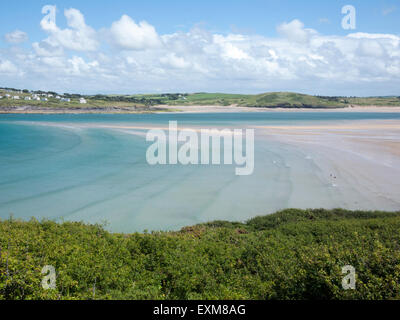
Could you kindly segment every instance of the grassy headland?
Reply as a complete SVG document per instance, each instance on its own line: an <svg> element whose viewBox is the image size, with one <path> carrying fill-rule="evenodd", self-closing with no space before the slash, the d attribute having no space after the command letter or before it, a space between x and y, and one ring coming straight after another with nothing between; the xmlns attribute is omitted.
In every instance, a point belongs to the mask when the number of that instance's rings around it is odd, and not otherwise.
<svg viewBox="0 0 400 320"><path fill-rule="evenodd" d="M60 224L49 221L39 222L33 219L29 222L8 219L0 222L0 299L244 299L400 299L400 213L333 210L303 210L289 209L272 215L255 218L245 223L218 221L185 228L178 232L162 232L127 234L113 234L104 230L102 226L68 222ZM41 271L44 265L54 265L57 274L55 290L44 290L41 286L42 276ZM356 270L356 290L342 290L342 268L346 265L352 265Z"/></svg>
<svg viewBox="0 0 400 320"><path fill-rule="evenodd" d="M0 111L4 113L19 112L68 112L101 112L130 113L143 112L174 111L163 108L157 108L157 106L170 106L172 110L174 106L232 106L256 108L279 108L296 109L300 108L315 109L331 109L344 108L352 106L400 106L400 97L371 97L367 98L347 97L325 97L286 92L274 92L256 95L230 94L217 93L171 94L115 95L100 95L58 94L54 92L50 92L9 89L0 89ZM44 95L51 94L46 101L24 100L34 94ZM79 102L80 98L85 98L87 103L83 104ZM62 101L59 97L71 99L69 102ZM18 100L11 98L18 95ZM9 97L5 97L8 93Z"/></svg>

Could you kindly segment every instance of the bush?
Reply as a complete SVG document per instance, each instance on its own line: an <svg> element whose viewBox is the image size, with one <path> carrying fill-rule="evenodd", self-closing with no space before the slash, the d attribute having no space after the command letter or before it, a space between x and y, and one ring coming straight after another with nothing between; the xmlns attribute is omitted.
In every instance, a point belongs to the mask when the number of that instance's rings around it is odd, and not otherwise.
<svg viewBox="0 0 400 320"><path fill-rule="evenodd" d="M0 222L0 299L244 299L398 299L400 290L400 213L335 210L308 210L288 209L269 216L257 217L244 223L218 221L182 229L180 232L166 232L147 234L113 234L104 230L102 226L71 222L60 224L45 220L40 222L33 220L26 222L11 219ZM41 271L44 265L55 266L57 277L55 290L44 290L41 285L42 277ZM344 276L341 272L344 265L352 265L356 270L357 279L356 290L343 290L341 283Z"/></svg>

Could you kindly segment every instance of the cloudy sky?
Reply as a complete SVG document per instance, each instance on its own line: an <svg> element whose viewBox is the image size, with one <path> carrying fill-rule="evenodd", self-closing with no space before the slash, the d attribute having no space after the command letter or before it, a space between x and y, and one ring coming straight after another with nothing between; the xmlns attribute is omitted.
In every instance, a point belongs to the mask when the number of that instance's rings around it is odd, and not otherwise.
<svg viewBox="0 0 400 320"><path fill-rule="evenodd" d="M69 1L13 0L0 10L0 86L50 90L61 92L104 93L195 92L224 92L257 93L272 91L289 91L326 95L400 95L400 2L396 0L305 1L289 0L234 0L170 1L102 0ZM355 9L355 29L344 29L342 7L351 4Z"/></svg>

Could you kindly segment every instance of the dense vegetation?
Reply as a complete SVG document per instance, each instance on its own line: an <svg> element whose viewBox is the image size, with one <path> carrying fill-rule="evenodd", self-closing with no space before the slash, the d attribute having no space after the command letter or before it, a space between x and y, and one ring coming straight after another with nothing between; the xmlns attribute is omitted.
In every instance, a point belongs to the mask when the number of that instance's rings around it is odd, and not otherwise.
<svg viewBox="0 0 400 320"><path fill-rule="evenodd" d="M0 88L0 96L4 96L7 92L12 95L17 95L21 97L21 100L6 99L0 99L0 108L27 106L58 109L62 108L95 109L93 110L113 107L122 109L126 111L148 111L159 105L177 106L196 105L204 105L227 106L232 105L261 108L342 108L350 106L400 106L400 97L370 97L366 98L317 96L286 92L273 92L255 95L212 93L195 93L191 94L185 93L148 94L126 95L86 95L65 93L59 96L71 99L71 102L63 102L54 98L49 98L47 102L39 101L23 101L24 98L33 94L51 94L56 97L57 93L52 92L21 90L10 88ZM79 98L85 98L88 103L83 105L79 103Z"/></svg>
<svg viewBox="0 0 400 320"><path fill-rule="evenodd" d="M178 232L154 232L150 234L113 234L104 230L102 226L68 222L60 224L50 221L18 221L11 218L0 222L0 299L267 299L400 299L400 213L376 212L354 212L342 210L303 210L289 209L272 215L254 218L246 223L239 223L219 221L185 228ZM57 277L55 290L45 290L41 287L42 269L46 265L55 266ZM357 277L356 290L343 290L341 283L344 276L341 272L344 265L355 266Z"/></svg>

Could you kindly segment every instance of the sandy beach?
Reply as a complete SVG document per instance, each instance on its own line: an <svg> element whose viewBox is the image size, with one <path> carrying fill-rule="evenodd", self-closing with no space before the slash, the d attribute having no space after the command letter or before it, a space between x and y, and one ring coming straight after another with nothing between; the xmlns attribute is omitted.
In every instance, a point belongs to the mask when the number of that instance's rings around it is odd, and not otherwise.
<svg viewBox="0 0 400 320"><path fill-rule="evenodd" d="M355 106L344 108L330 108L332 109L322 108L315 109L307 108L267 108L243 107L235 105L227 106L204 105L202 106L177 106L159 105L153 107L148 110L138 110L126 108L111 107L103 108L59 108L61 109L27 106L0 108L0 114L125 114L148 113L221 113L262 112L384 112L389 113L396 112L400 112L400 107L382 106Z"/></svg>
<svg viewBox="0 0 400 320"><path fill-rule="evenodd" d="M326 109L326 108L315 109L305 108L266 108L244 107L237 106L233 105L229 106L214 106L211 105L207 106L157 106L158 109L174 110L173 112L200 113L239 112L400 112L400 107L382 106L369 106L341 108Z"/></svg>
<svg viewBox="0 0 400 320"><path fill-rule="evenodd" d="M112 229L121 232L129 230L144 230L178 229L184 226L215 220L240 221L286 208L338 208L372 210L400 210L400 120L397 115L384 116L373 114L366 118L363 114L349 116L341 114L330 116L276 114L273 118L266 114L212 114L200 116L193 114L131 116L60 116L56 117L20 116L1 117L7 134L2 141L3 158L1 175L4 183L0 199L0 209L5 214L12 212L19 218L35 215L56 219L64 217L70 220L84 220L94 224L108 219ZM151 144L145 137L148 129L168 130L169 119L178 120L178 130L196 131L215 128L255 129L254 154L254 174L243 177L235 176L235 165L150 166L146 161L146 151ZM25 139L15 139L19 146L15 151L8 145L16 131ZM198 209L191 214L187 214L193 207ZM14 151L15 161L9 160Z"/></svg>
<svg viewBox="0 0 400 320"><path fill-rule="evenodd" d="M366 209L382 205L397 211L400 207L400 121L394 120L367 120L363 121L346 121L342 123L330 123L325 125L311 126L307 125L301 126L263 126L259 128L266 139L279 141L292 147L307 155L307 159L316 164L318 168L315 172L322 180L334 187L335 192L331 194L333 198L337 197L342 205L354 209Z"/></svg>

